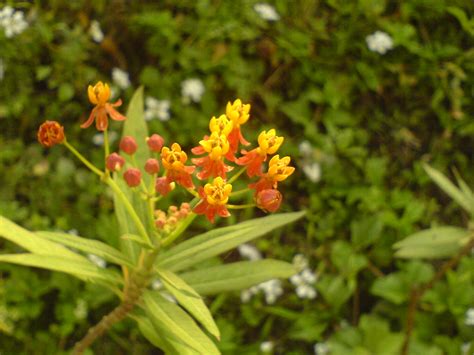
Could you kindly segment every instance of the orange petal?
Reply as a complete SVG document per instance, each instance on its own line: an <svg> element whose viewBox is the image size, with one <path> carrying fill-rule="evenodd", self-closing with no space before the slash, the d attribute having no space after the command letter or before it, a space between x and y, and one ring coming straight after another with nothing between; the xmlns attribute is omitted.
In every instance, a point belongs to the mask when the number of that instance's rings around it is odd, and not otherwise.
<svg viewBox="0 0 474 355"><path fill-rule="evenodd" d="M87 121L83 123L80 127L83 128L88 128L93 122L96 115L97 108L95 107L94 107L91 112Z"/></svg>
<svg viewBox="0 0 474 355"><path fill-rule="evenodd" d="M126 120L126 118L125 116L121 114L112 107L114 106L110 104L106 104L105 107L107 112L111 117L113 119L117 121L121 121Z"/></svg>

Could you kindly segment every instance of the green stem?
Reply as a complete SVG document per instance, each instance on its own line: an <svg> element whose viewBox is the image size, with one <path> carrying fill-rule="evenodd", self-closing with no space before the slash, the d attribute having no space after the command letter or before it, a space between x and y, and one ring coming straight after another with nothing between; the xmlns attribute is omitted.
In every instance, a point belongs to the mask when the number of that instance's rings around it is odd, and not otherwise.
<svg viewBox="0 0 474 355"><path fill-rule="evenodd" d="M104 132L104 146L105 158L104 162L105 162L110 153L109 150L109 144L108 129L105 129ZM105 171L107 171L107 167L105 167Z"/></svg>
<svg viewBox="0 0 474 355"><path fill-rule="evenodd" d="M252 190L250 188L246 188L238 191L236 191L231 193L230 196L233 197L246 193Z"/></svg>
<svg viewBox="0 0 474 355"><path fill-rule="evenodd" d="M229 209L242 209L254 207L257 206L253 203L249 204L239 205L226 204L226 207Z"/></svg>
<svg viewBox="0 0 474 355"><path fill-rule="evenodd" d="M187 188L185 189L195 197L200 198L199 194L194 190L191 189L191 188Z"/></svg>
<svg viewBox="0 0 474 355"><path fill-rule="evenodd" d="M246 171L247 167L242 167L238 172L231 177L228 181L229 184L233 183L242 173Z"/></svg>
<svg viewBox="0 0 474 355"><path fill-rule="evenodd" d="M90 162L80 153L70 144L65 140L63 143L77 158L93 172L102 178L103 178L104 174L103 172Z"/></svg>
<svg viewBox="0 0 474 355"><path fill-rule="evenodd" d="M195 213L191 212L190 213L177 227L174 231L169 234L166 238L162 240L161 247L165 247L169 245L181 235L187 228L190 225L197 215Z"/></svg>
<svg viewBox="0 0 474 355"><path fill-rule="evenodd" d="M105 179L105 183L111 187L122 202L133 220L140 234L143 238L146 243L150 246L152 246L151 241L147 233L145 228L133 207L123 192L113 179L112 180L110 177Z"/></svg>

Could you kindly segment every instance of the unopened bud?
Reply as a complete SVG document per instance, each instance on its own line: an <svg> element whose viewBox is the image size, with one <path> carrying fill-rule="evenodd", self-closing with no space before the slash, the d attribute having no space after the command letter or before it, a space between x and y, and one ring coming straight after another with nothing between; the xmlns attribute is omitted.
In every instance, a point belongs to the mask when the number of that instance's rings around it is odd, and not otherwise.
<svg viewBox="0 0 474 355"><path fill-rule="evenodd" d="M118 154L114 152L107 157L106 162L106 166L108 170L113 171L120 171L123 166L124 166L125 162L124 158L122 157Z"/></svg>
<svg viewBox="0 0 474 355"><path fill-rule="evenodd" d="M121 150L127 154L132 155L136 152L138 147L136 142L134 138L130 136L124 136L120 142L119 146Z"/></svg>
<svg viewBox="0 0 474 355"><path fill-rule="evenodd" d="M168 224L173 225L177 223L177 218L173 216L172 216L168 218Z"/></svg>
<svg viewBox="0 0 474 355"><path fill-rule="evenodd" d="M161 195L165 196L174 188L172 184L173 183L169 183L166 177L161 177L156 179L155 188L155 190L161 194Z"/></svg>
<svg viewBox="0 0 474 355"><path fill-rule="evenodd" d="M182 209L178 212L179 214L179 218L184 218L188 216L189 212L189 210L183 209Z"/></svg>
<svg viewBox="0 0 474 355"><path fill-rule="evenodd" d="M135 187L139 185L140 185L141 179L141 171L135 168L130 168L125 171L123 176L126 182L129 187Z"/></svg>
<svg viewBox="0 0 474 355"><path fill-rule="evenodd" d="M177 206L173 205L169 207L169 213L173 213L177 211L178 210Z"/></svg>
<svg viewBox="0 0 474 355"><path fill-rule="evenodd" d="M156 152L160 152L164 144L164 138L157 134L154 134L150 137L146 138L146 141L148 146L151 151Z"/></svg>
<svg viewBox="0 0 474 355"><path fill-rule="evenodd" d="M158 173L160 169L160 165L158 161L158 160L151 158L147 160L144 168L146 172L150 174L151 175L156 174Z"/></svg>
<svg viewBox="0 0 474 355"><path fill-rule="evenodd" d="M267 189L259 192L255 198L257 207L265 211L270 212L274 212L278 210L281 204L282 200L282 194L278 190L274 189Z"/></svg>
<svg viewBox="0 0 474 355"><path fill-rule="evenodd" d="M161 218L155 221L155 225L158 229L162 229L166 224L166 220Z"/></svg>
<svg viewBox="0 0 474 355"><path fill-rule="evenodd" d="M43 146L47 147L51 147L57 144L63 143L65 138L64 131L64 127L59 124L58 122L54 121L45 121L39 128L37 135L38 140Z"/></svg>
<svg viewBox="0 0 474 355"><path fill-rule="evenodd" d="M189 211L191 208L189 203L185 202L183 202L180 207L181 210L185 210Z"/></svg>

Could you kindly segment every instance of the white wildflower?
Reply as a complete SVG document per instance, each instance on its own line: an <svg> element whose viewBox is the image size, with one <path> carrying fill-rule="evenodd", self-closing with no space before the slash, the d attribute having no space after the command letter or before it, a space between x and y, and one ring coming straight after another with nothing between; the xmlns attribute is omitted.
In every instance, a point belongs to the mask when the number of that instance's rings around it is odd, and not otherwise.
<svg viewBox="0 0 474 355"><path fill-rule="evenodd" d="M381 31L377 31L372 34L366 37L366 42L368 47L370 51L376 52L382 55L386 53L389 50L393 49L394 46L392 38L386 33Z"/></svg>
<svg viewBox="0 0 474 355"><path fill-rule="evenodd" d="M89 260L100 268L105 268L107 264L105 260L102 258L96 255L92 254L88 254L87 256Z"/></svg>
<svg viewBox="0 0 474 355"><path fill-rule="evenodd" d="M94 41L98 43L102 42L104 35L100 26L100 24L97 20L93 20L90 25L88 33Z"/></svg>
<svg viewBox="0 0 474 355"><path fill-rule="evenodd" d="M76 229L69 229L71 230L67 231L67 233L73 235L78 236L79 234L78 230Z"/></svg>
<svg viewBox="0 0 474 355"><path fill-rule="evenodd" d="M293 258L292 262L295 267L299 270L301 270L308 267L309 264L307 259L304 255L300 254L296 254Z"/></svg>
<svg viewBox="0 0 474 355"><path fill-rule="evenodd" d="M78 319L81 320L85 319L87 317L88 311L88 307L86 301L83 299L78 299L75 307L73 311L74 316Z"/></svg>
<svg viewBox="0 0 474 355"><path fill-rule="evenodd" d="M467 342L461 345L461 354L464 355L472 355L471 351L470 353L471 347L471 343Z"/></svg>
<svg viewBox="0 0 474 355"><path fill-rule="evenodd" d="M305 157L310 157L313 153L313 148L310 142L306 140L302 141L298 146L300 154Z"/></svg>
<svg viewBox="0 0 474 355"><path fill-rule="evenodd" d="M295 291L298 297L302 299L312 299L316 298L317 294L316 290L311 286L304 283L298 286L297 286Z"/></svg>
<svg viewBox="0 0 474 355"><path fill-rule="evenodd" d="M275 303L276 299L283 294L283 289L281 285L281 281L277 279L272 279L258 285L258 288L263 291L265 295L265 299L267 304L271 304Z"/></svg>
<svg viewBox="0 0 474 355"><path fill-rule="evenodd" d="M474 326L474 308L469 308L466 313L465 316L465 324L469 326Z"/></svg>
<svg viewBox="0 0 474 355"><path fill-rule="evenodd" d="M194 78L184 80L181 84L181 89L182 99L183 103L188 104L192 101L196 103L201 101L202 96L205 92L205 88L203 83L200 79Z"/></svg>
<svg viewBox="0 0 474 355"><path fill-rule="evenodd" d="M162 121L166 121L170 119L170 100L158 100L152 97L147 97L145 100L145 119L149 121L155 118L157 118Z"/></svg>
<svg viewBox="0 0 474 355"><path fill-rule="evenodd" d="M103 133L97 133L92 137L92 141L94 145L101 146L104 144L104 137ZM118 136L117 132L113 131L108 132L109 144L113 143L116 139L117 141Z"/></svg>
<svg viewBox="0 0 474 355"><path fill-rule="evenodd" d="M321 167L319 163L315 162L310 162L312 163L304 163L302 167L303 171L309 180L314 183L320 181L321 177Z"/></svg>
<svg viewBox="0 0 474 355"><path fill-rule="evenodd" d="M271 341L265 341L260 344L260 348L261 352L266 353L271 353L273 351L274 347L274 343Z"/></svg>
<svg viewBox="0 0 474 355"><path fill-rule="evenodd" d="M309 268L305 268L300 274L303 281L310 284L314 283L317 281L317 277Z"/></svg>
<svg viewBox="0 0 474 355"><path fill-rule="evenodd" d="M277 21L281 18L277 12L274 7L269 4L265 3L256 3L253 8L261 18L267 21Z"/></svg>
<svg viewBox="0 0 474 355"><path fill-rule="evenodd" d="M239 251L241 257L253 261L262 259L262 255L256 247L249 244L243 244L238 247L238 251Z"/></svg>
<svg viewBox="0 0 474 355"><path fill-rule="evenodd" d="M17 34L19 34L25 30L28 26L28 24L24 18L24 13L21 11L16 11L10 6L5 6L0 12L0 26L3 27L6 37L10 38Z"/></svg>
<svg viewBox="0 0 474 355"><path fill-rule="evenodd" d="M154 290L158 290L162 288L163 287L163 283L158 279L157 279L152 282L151 287Z"/></svg>
<svg viewBox="0 0 474 355"><path fill-rule="evenodd" d="M314 351L315 355L324 355L328 354L330 350L329 345L323 342L321 343L316 343L314 346Z"/></svg>
<svg viewBox="0 0 474 355"><path fill-rule="evenodd" d="M113 68L112 71L112 79L115 84L120 88L124 90L128 88L131 84L129 77L129 74L125 71L119 68Z"/></svg>
<svg viewBox="0 0 474 355"><path fill-rule="evenodd" d="M317 292L313 285L317 280L317 276L308 266L308 262L306 258L301 254L297 254L293 259L293 263L297 268L300 272L290 277L290 281L295 287L295 291L298 297L304 299L313 299L317 297Z"/></svg>

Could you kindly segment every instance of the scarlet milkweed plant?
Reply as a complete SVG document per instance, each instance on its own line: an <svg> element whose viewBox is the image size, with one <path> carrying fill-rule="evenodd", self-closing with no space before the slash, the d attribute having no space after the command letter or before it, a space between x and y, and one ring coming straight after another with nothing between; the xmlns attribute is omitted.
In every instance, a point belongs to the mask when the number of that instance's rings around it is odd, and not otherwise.
<svg viewBox="0 0 474 355"><path fill-rule="evenodd" d="M273 278L286 278L297 272L291 264L271 259L200 267L201 263L303 216L304 212L284 213L251 220L223 228L215 228L197 236L185 238L187 228L198 215L203 215L212 223L217 216L227 218L233 209L257 207L268 212L276 212L283 198L278 185L294 172L289 157L280 158L276 153L283 141L273 129L260 133L256 148L239 151L240 146L250 146L240 129L250 117L250 105L237 100L227 104L225 113L210 120L208 133L191 152L198 157L189 160L187 154L177 142L166 146L163 138L155 133L149 137L143 111L143 90L139 89L132 98L126 117L116 110L121 101L111 104L109 86L100 82L88 88L89 101L95 105L88 119L81 127L86 129L95 122L96 129L104 133L104 167L95 166L68 141L63 128L57 121L46 121L38 129L38 140L44 147L50 147L60 144L66 147L113 191L115 211L120 227L120 250L99 241L57 232L29 232L0 215L0 235L26 249L28 253L0 255L0 261L63 272L114 291L120 301L116 308L106 315L75 344L72 352L79 355L112 326L126 317L134 319L144 336L154 345L168 353L191 354L220 354L214 341L220 339L220 333L202 297L228 291L244 289ZM124 122L122 139L119 152L110 152L108 137L108 118ZM181 187L189 197L179 206L161 206L161 198ZM99 268L81 253L95 254L114 266ZM247 188L235 192L232 184L245 173L251 179ZM150 283L157 279L163 284L163 290L151 290ZM247 195L247 200L253 195L253 204L234 204ZM161 294L165 290L173 296L177 303L171 302Z"/></svg>

